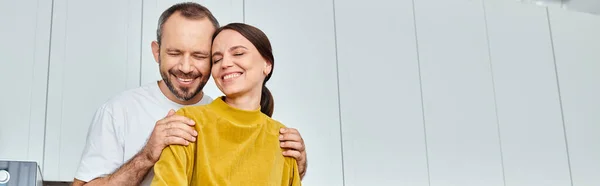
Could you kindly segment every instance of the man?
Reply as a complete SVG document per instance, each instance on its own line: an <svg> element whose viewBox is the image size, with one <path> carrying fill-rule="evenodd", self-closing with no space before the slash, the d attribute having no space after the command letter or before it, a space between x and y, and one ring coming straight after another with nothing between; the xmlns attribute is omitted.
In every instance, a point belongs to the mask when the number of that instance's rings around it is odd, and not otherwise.
<svg viewBox="0 0 600 186"><path fill-rule="evenodd" d="M186 105L200 105L210 103L213 99L203 94L202 89L210 77L212 36L219 24L208 9L196 3L183 3L172 6L161 15L157 32L157 41L152 43L153 55L160 67L161 81L148 84L138 88L126 91L112 98L100 107L96 113L88 132L88 138L77 173L74 180L73 186L90 185L149 185L153 176L152 166L157 162L163 149L169 145L186 145L196 140L197 134L192 127L195 123L191 120L182 116L174 115L176 110ZM300 174L304 175L306 167L306 156L304 144L301 135L294 128L282 129L280 138L281 146L284 150L283 155L293 157L298 161Z"/></svg>

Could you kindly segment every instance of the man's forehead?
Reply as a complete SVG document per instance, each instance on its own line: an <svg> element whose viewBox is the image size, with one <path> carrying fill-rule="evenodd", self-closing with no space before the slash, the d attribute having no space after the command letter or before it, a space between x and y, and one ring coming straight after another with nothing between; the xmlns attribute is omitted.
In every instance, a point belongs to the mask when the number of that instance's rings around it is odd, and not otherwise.
<svg viewBox="0 0 600 186"><path fill-rule="evenodd" d="M189 18L184 17L179 14L175 14L170 17L167 20L162 26L162 35L171 35L175 34L182 35L193 35L197 37L202 36L212 39L212 36L215 31L214 25L212 23L208 18L201 18L197 19Z"/></svg>
<svg viewBox="0 0 600 186"><path fill-rule="evenodd" d="M204 36L211 38L215 30L211 25L197 21L183 21L181 22L173 22L173 24L165 24L163 28L163 35L183 34L188 35L192 35L192 34Z"/></svg>
<svg viewBox="0 0 600 186"><path fill-rule="evenodd" d="M207 48L209 49L212 43L212 34L215 33L208 30L204 30L204 31L192 28L186 27L174 27L170 28L166 28L161 39L162 41L161 43L166 47L181 47L186 46L184 47L201 48Z"/></svg>

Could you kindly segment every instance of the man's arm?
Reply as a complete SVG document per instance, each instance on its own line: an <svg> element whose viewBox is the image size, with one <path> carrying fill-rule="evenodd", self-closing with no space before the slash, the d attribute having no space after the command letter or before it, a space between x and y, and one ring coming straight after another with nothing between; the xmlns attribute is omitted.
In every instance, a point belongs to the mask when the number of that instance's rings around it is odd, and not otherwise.
<svg viewBox="0 0 600 186"><path fill-rule="evenodd" d="M139 185L149 171L154 164L141 152L135 156L116 171L112 174L106 177L97 178L86 183L86 182L76 179L75 179L72 186L82 186L113 185Z"/></svg>
<svg viewBox="0 0 600 186"><path fill-rule="evenodd" d="M74 179L73 186L114 185L132 186L140 184L150 169L158 160L163 149L167 146L172 144L181 145L188 145L190 141L195 141L197 133L190 125L194 125L193 120L187 118L179 115L175 115L175 111L170 110L167 116L163 119L157 121L154 129L147 143L141 151L139 152L125 164L108 176L94 179L87 183L84 181L78 179Z"/></svg>

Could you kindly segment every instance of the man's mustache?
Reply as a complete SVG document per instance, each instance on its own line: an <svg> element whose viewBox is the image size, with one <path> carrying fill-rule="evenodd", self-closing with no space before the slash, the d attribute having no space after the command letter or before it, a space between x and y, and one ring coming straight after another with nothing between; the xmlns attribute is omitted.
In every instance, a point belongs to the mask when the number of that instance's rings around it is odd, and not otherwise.
<svg viewBox="0 0 600 186"><path fill-rule="evenodd" d="M169 73L179 78L186 79L194 79L202 76L202 74L198 72L195 72L185 73L179 70L169 70Z"/></svg>

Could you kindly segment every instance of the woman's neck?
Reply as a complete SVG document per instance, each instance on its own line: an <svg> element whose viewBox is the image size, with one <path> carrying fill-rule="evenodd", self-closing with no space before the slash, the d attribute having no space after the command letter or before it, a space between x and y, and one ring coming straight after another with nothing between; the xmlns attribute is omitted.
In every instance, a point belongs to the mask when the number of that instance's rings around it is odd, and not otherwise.
<svg viewBox="0 0 600 186"><path fill-rule="evenodd" d="M258 93L255 93L258 91L253 91L237 96L226 96L224 101L229 105L235 108L242 110L256 110L260 108L261 94L262 93L259 89Z"/></svg>

